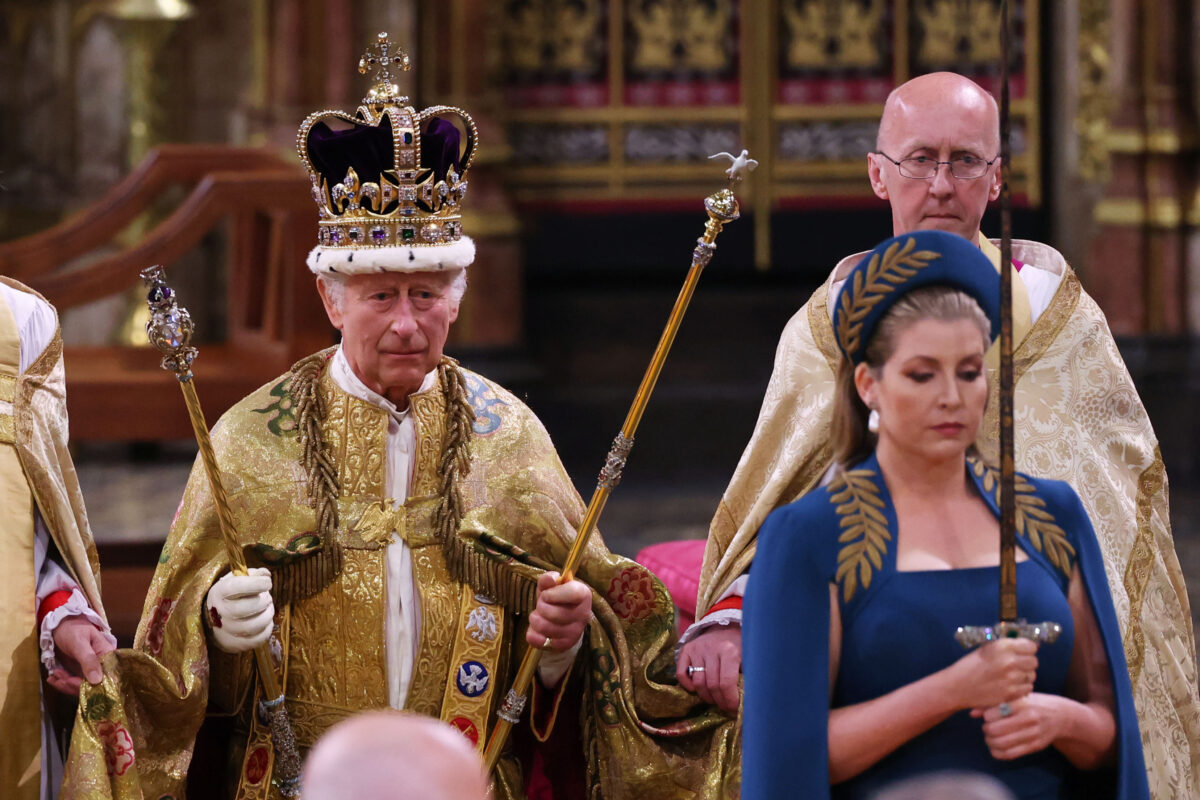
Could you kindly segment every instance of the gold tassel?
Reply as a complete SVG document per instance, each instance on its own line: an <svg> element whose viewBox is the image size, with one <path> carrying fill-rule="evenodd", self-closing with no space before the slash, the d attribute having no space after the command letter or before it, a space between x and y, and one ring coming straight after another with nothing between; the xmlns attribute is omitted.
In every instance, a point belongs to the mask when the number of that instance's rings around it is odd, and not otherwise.
<svg viewBox="0 0 1200 800"><path fill-rule="evenodd" d="M468 399L464 377L456 361L445 357L439 367L439 377L446 404L446 418L442 452L439 466L441 503L435 517L435 529L442 542L444 555L452 577L489 597L511 612L528 613L534 608L536 601L536 584L499 564L474 548L469 542L458 535L463 513L463 503L459 481L468 474L470 467L470 441L475 420L474 412Z"/></svg>
<svg viewBox="0 0 1200 800"><path fill-rule="evenodd" d="M276 605L287 605L317 593L334 581L343 569L343 554L336 535L339 522L336 498L340 495L336 466L324 441L322 426L326 411L317 385L328 359L328 351L322 351L302 359L293 366L289 390L296 407L300 440L302 451L301 462L309 479L307 494L313 500L316 516L316 533L321 542L321 550L296 562L281 566L274 573Z"/></svg>

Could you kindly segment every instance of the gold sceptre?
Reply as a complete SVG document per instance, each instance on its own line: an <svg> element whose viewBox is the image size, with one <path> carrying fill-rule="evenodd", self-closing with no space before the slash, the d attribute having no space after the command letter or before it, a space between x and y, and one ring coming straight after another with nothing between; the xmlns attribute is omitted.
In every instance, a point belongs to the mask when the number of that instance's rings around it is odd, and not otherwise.
<svg viewBox="0 0 1200 800"><path fill-rule="evenodd" d="M600 472L596 487L561 571L560 584L572 580L582 558L586 546L613 488L620 482L622 471L634 442L634 435L666 359L702 271L711 259L716 247L715 241L725 224L739 218L740 211L732 189L757 164L744 149L738 157L728 153L719 153L709 158L727 158L732 164L726 171L729 181L728 187L706 198L704 205L709 218L694 250L690 269L620 431L615 438ZM498 719L485 748L484 759L489 774L494 768L512 726L518 722L525 706L528 692L543 651L532 647L526 651L513 685L508 691L497 712Z"/></svg>
<svg viewBox="0 0 1200 800"><path fill-rule="evenodd" d="M237 575L248 575L245 559L233 525L230 509L193 379L191 364L199 351L189 345L195 327L188 311L177 303L174 292L165 284L162 266L156 265L141 271L142 280L149 288L147 299L151 316L146 325L146 333L151 343L164 354L161 364L163 369L175 374L182 391L216 509L219 527L232 572ZM283 692L276 674L270 648L276 641L272 636L272 641L258 646L253 651L266 700L262 701L261 713L269 722L275 749L275 775L280 792L286 797L298 797L301 762L284 702Z"/></svg>

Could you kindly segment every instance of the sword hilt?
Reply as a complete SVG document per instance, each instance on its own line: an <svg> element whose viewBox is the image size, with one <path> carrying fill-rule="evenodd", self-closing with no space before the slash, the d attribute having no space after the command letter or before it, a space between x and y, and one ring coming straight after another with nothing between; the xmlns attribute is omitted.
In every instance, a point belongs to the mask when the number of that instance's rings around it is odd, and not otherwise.
<svg viewBox="0 0 1200 800"><path fill-rule="evenodd" d="M1030 623L1024 620L1002 621L990 626L959 626L955 633L955 640L964 648L969 649L993 641L1006 638L1023 638L1042 643L1054 643L1063 630L1059 623L1052 622Z"/></svg>

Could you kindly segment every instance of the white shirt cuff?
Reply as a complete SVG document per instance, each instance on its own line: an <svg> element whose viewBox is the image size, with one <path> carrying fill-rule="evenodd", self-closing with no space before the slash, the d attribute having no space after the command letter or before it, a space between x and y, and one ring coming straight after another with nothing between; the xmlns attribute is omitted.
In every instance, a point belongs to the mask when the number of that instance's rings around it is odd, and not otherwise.
<svg viewBox="0 0 1200 800"><path fill-rule="evenodd" d="M677 644L677 648L692 640L705 631L715 626L742 625L742 610L738 608L729 608L710 613L693 623L680 637ZM732 596L743 597L748 580L748 573L744 573L736 579L717 599L714 605Z"/></svg>
<svg viewBox="0 0 1200 800"><path fill-rule="evenodd" d="M543 686L549 689L555 688L569 670L577 654L582 646L583 638L582 636L570 650L559 653L547 652L539 659L537 674Z"/></svg>
<svg viewBox="0 0 1200 800"><path fill-rule="evenodd" d="M41 661L49 673L62 666L57 662L53 633L62 621L72 616L82 616L95 626L115 649L118 643L106 623L89 605L79 589L75 588L65 604L49 612L42 621L39 634L39 647L41 651Z"/></svg>

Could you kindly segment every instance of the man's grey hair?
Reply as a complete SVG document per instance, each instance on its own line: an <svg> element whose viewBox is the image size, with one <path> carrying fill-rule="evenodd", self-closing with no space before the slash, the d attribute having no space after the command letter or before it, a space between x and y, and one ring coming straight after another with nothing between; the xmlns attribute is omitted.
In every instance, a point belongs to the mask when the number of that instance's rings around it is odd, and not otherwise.
<svg viewBox="0 0 1200 800"><path fill-rule="evenodd" d="M985 774L962 771L947 771L918 776L892 784L873 796L871 800L1017 800L1016 796L996 778Z"/></svg>
<svg viewBox="0 0 1200 800"><path fill-rule="evenodd" d="M318 273L317 278L325 288L327 295L335 308L342 310L344 301L346 286L346 276L336 273ZM467 287L467 269L463 268L458 270L449 287L448 295L452 303L456 305L460 304Z"/></svg>

